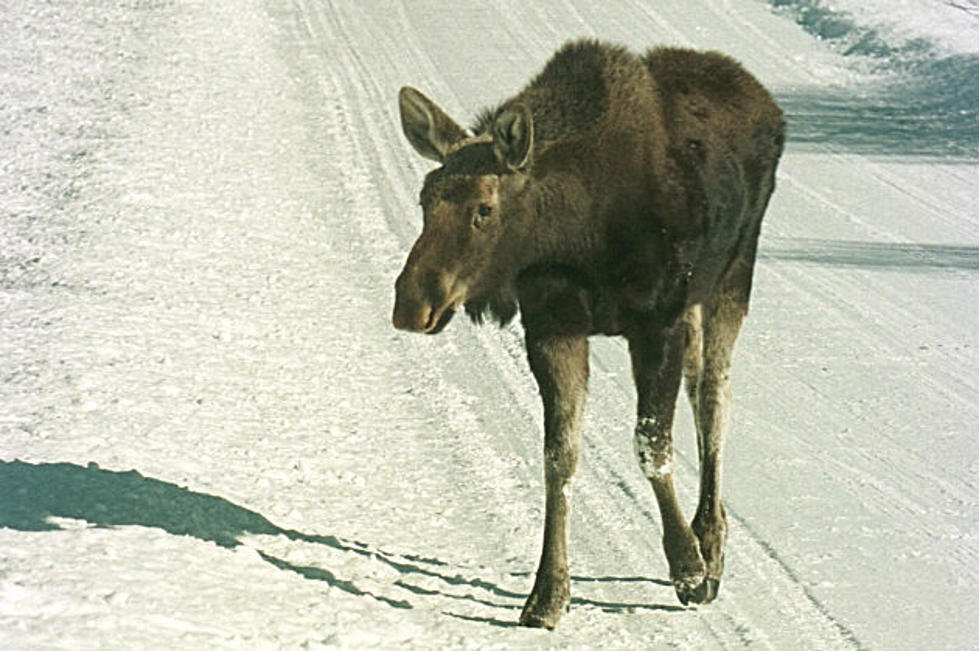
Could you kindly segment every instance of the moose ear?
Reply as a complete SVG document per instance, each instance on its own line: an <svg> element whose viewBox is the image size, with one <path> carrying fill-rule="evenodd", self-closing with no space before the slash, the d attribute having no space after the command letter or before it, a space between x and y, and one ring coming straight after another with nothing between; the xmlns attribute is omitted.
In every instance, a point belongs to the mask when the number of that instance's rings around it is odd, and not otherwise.
<svg viewBox="0 0 979 651"><path fill-rule="evenodd" d="M424 157L442 163L448 151L454 143L466 137L466 132L428 98L416 89L404 86L399 93L399 104L402 126L405 135L416 151Z"/></svg>
<svg viewBox="0 0 979 651"><path fill-rule="evenodd" d="M497 116L493 124L492 130L495 154L498 160L512 170L518 170L524 168L530 160L533 142L533 118L528 108L524 104L518 103L508 107Z"/></svg>

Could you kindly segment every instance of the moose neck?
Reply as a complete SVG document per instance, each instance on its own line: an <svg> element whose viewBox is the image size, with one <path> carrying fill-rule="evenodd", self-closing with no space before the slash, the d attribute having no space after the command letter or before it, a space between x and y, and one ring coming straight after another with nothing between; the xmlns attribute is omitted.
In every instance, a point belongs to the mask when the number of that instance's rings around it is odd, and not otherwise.
<svg viewBox="0 0 979 651"><path fill-rule="evenodd" d="M522 268L538 265L591 265L597 261L598 251L597 235L602 230L591 223L591 196L577 175L565 172L552 172L531 180L520 198L520 209L528 218L524 222L520 255Z"/></svg>

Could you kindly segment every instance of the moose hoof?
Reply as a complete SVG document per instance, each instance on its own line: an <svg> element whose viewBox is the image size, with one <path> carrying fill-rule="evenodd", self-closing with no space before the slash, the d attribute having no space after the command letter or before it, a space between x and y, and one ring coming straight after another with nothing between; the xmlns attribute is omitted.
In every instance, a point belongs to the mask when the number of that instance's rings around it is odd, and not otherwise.
<svg viewBox="0 0 979 651"><path fill-rule="evenodd" d="M718 596L720 580L708 578L704 582L698 589L698 596L703 598L698 602L705 604L712 602Z"/></svg>
<svg viewBox="0 0 979 651"><path fill-rule="evenodd" d="M532 628L545 628L552 631L556 626L560 618L560 614L542 614L534 612L523 612L518 623L522 626Z"/></svg>
<svg viewBox="0 0 979 651"><path fill-rule="evenodd" d="M686 606L691 603L696 604L706 604L712 602L716 597L719 591L719 580L710 578L702 579L699 577L687 577L673 581L676 592L681 603Z"/></svg>
<svg viewBox="0 0 979 651"><path fill-rule="evenodd" d="M698 573L674 577L672 582L677 595L681 603L686 606L692 601L699 603L693 599L699 588L704 582L703 574Z"/></svg>
<svg viewBox="0 0 979 651"><path fill-rule="evenodd" d="M535 595L531 595L522 612L519 622L521 626L533 628L545 628L551 631L556 627L562 616L569 608L570 598L554 598L546 600L538 600Z"/></svg>

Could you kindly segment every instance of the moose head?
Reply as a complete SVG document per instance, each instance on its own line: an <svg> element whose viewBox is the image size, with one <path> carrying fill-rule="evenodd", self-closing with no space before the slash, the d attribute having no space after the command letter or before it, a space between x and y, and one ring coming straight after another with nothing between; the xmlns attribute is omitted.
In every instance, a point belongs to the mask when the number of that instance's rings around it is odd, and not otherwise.
<svg viewBox="0 0 979 651"><path fill-rule="evenodd" d="M524 243L526 204L524 198L533 147L533 119L527 107L519 102L506 105L484 121L486 126L475 135L469 134L420 91L404 86L398 95L403 132L417 153L441 165L426 176L420 195L424 226L397 280L393 324L397 329L433 334L442 331L460 306L490 301L509 283Z"/></svg>

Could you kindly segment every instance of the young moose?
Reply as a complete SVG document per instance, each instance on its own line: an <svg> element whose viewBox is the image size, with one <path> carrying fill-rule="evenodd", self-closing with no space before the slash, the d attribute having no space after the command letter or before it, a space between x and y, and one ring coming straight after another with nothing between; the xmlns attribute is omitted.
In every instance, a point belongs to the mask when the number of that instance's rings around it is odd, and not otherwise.
<svg viewBox="0 0 979 651"><path fill-rule="evenodd" d="M706 603L716 598L723 569L727 521L720 494L721 457L730 403L729 372L733 345L747 311L761 220L771 194L784 137L783 116L768 92L735 61L717 53L658 47L639 57L619 47L592 41L567 43L521 93L481 115L470 134L419 91L405 86L398 97L404 134L419 154L441 165L426 176L420 196L425 224L397 280L393 322L398 329L434 334L442 330L460 306L478 323L487 315L504 324L520 310L530 367L539 386L544 406L546 503L543 549L533 588L519 620L522 625L553 628L571 601L567 556L568 484L576 468L588 374L588 335L621 335L627 338L638 399L633 448L660 508L671 579L681 603ZM691 524L684 521L674 488L672 421L682 375L695 416L701 472L699 504Z"/></svg>

